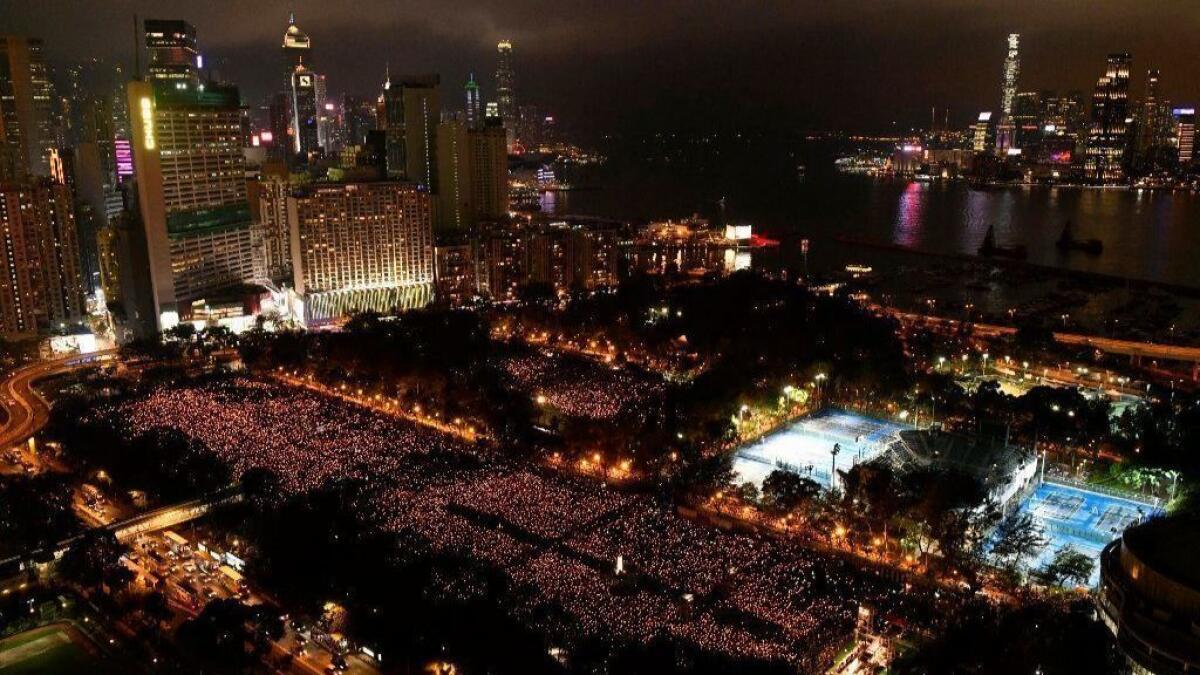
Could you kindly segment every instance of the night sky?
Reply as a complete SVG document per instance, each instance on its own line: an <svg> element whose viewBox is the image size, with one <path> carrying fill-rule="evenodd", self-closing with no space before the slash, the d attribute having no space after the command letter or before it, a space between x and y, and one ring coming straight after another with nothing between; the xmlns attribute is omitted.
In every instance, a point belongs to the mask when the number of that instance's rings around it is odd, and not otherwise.
<svg viewBox="0 0 1200 675"><path fill-rule="evenodd" d="M447 86L442 100L458 106L456 86L471 71L478 72L487 100L493 98L494 42L505 36L515 42L518 102L540 104L578 130L589 134L628 128L696 129L709 125L876 132L927 124L931 106L950 106L952 123L963 125L979 110L998 107L1005 35L1022 33L1022 89L1091 89L1109 51L1131 51L1135 65L1134 94L1140 96L1146 67L1162 68L1165 93L1173 102L1200 100L1200 0L794 0L790 2L679 0L504 0L367 0L274 2L261 0L1 0L0 31L43 37L52 63L61 64L91 56L131 61L132 16L187 19L197 26L202 51L223 76L241 85L248 104L257 105L277 78L278 51L290 8L314 41L314 69L328 74L330 93L375 93L388 62L394 74L440 71Z"/></svg>

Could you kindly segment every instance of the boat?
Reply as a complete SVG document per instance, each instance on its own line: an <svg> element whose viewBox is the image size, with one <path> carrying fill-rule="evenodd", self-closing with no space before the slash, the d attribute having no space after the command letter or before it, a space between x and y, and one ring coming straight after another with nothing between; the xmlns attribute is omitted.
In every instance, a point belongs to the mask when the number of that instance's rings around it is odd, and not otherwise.
<svg viewBox="0 0 1200 675"><path fill-rule="evenodd" d="M1024 245L1008 246L1000 246L996 244L994 228L994 225L990 225L988 229L983 242L978 251L979 255L986 257L998 257L1022 260L1026 258L1028 254L1027 249Z"/></svg>
<svg viewBox="0 0 1200 675"><path fill-rule="evenodd" d="M1067 220L1060 238L1056 242L1056 247L1061 251L1079 251L1091 255L1100 255L1103 251L1103 242L1099 239L1094 239L1080 240L1075 238L1073 234L1071 221Z"/></svg>

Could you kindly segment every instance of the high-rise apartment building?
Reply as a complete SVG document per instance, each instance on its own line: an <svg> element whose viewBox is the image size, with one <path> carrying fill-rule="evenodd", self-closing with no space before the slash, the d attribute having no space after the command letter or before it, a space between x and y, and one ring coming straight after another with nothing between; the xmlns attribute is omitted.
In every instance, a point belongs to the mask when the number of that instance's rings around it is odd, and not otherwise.
<svg viewBox="0 0 1200 675"><path fill-rule="evenodd" d="M199 85L200 54L198 50L195 27L186 21L178 20L162 20L148 19L144 21L145 43L149 58L148 79L166 86L175 86L193 88Z"/></svg>
<svg viewBox="0 0 1200 675"><path fill-rule="evenodd" d="M447 119L439 124L437 138L438 193L436 197L436 226L439 232L460 231L474 224L476 220L476 211L474 201L472 147L469 123L461 119Z"/></svg>
<svg viewBox="0 0 1200 675"><path fill-rule="evenodd" d="M294 191L287 200L294 289L304 298L306 319L316 321L335 319L356 310L389 311L423 306L433 299L434 259L430 195L423 187L407 182L380 181L364 183L313 184Z"/></svg>
<svg viewBox="0 0 1200 675"><path fill-rule="evenodd" d="M30 335L79 323L85 312L84 288L79 258L73 199L69 186L43 179L30 182L0 184L0 256L0 332L6 335Z"/></svg>
<svg viewBox="0 0 1200 675"><path fill-rule="evenodd" d="M387 173L389 178L408 181L427 186L432 193L437 193L436 141L437 127L440 120L439 75L426 75L387 81L384 93L385 130L387 142Z"/></svg>
<svg viewBox="0 0 1200 675"><path fill-rule="evenodd" d="M52 109L53 92L43 55L43 44L41 40L14 36L0 36L0 180L22 181L28 176L50 176L50 153L57 146Z"/></svg>
<svg viewBox="0 0 1200 675"><path fill-rule="evenodd" d="M1132 57L1127 53L1109 54L1105 75L1099 78L1093 94L1092 117L1086 150L1085 171L1089 179L1097 183L1106 184L1123 182L1125 175L1124 167L1129 141L1130 114L1129 97L1130 73Z"/></svg>
<svg viewBox="0 0 1200 675"><path fill-rule="evenodd" d="M506 216L510 207L508 181L508 163L506 130L498 125L499 121L493 118L486 123L482 129L469 132L471 172L472 200L477 218L481 220L499 220Z"/></svg>
<svg viewBox="0 0 1200 675"><path fill-rule="evenodd" d="M255 265L246 188L241 107L237 88L209 85L201 89L156 88L145 82L130 82L128 99L133 115L133 151L141 222L145 230L145 244L157 329L168 329L178 321L180 308L190 301L228 290L254 279L261 271Z"/></svg>

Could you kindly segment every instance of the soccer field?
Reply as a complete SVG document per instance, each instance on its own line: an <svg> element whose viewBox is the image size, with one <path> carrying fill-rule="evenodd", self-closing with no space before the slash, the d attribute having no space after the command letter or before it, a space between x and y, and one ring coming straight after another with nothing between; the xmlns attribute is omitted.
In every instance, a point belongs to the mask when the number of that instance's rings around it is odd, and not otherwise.
<svg viewBox="0 0 1200 675"><path fill-rule="evenodd" d="M880 455L898 432L912 427L839 410L828 410L800 419L783 429L768 435L740 449L734 460L735 481L739 483L750 482L760 487L764 479L775 470L784 469L810 478L826 488L831 487L832 451L835 444L841 446L837 459L837 469L843 470L861 462L869 461Z"/></svg>
<svg viewBox="0 0 1200 675"><path fill-rule="evenodd" d="M53 624L24 632L0 641L0 675L47 675L57 673L109 673L116 672L103 665L95 654L95 646L84 636L66 624Z"/></svg>
<svg viewBox="0 0 1200 675"><path fill-rule="evenodd" d="M1022 503L1018 513L1030 513L1040 527L1047 542L1034 560L1029 561L1029 567L1034 570L1049 562L1060 548L1069 545L1097 561L1105 545L1118 538L1125 529L1147 517L1159 513L1160 509L1149 503L1108 495L1058 483L1044 482ZM1093 585L1099 580L1099 564L1094 568L1091 581Z"/></svg>

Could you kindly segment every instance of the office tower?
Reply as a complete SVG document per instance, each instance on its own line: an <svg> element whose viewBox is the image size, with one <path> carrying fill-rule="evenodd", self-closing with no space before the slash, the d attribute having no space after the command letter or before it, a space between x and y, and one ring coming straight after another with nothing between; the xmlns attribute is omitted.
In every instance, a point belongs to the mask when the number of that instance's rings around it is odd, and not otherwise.
<svg viewBox="0 0 1200 675"><path fill-rule="evenodd" d="M515 130L517 118L517 108L514 90L515 82L515 77L512 60L512 43L507 40L502 40L497 44L498 56L498 65L496 73L496 91L498 112L503 121L503 125L507 133L507 144L511 147L515 141Z"/></svg>
<svg viewBox="0 0 1200 675"><path fill-rule="evenodd" d="M376 128L376 123L374 103L367 97L346 94L343 98L343 116L346 129L346 141L348 145L362 145L366 143L367 133L371 130Z"/></svg>
<svg viewBox="0 0 1200 675"><path fill-rule="evenodd" d="M291 76L288 102L291 113L290 127L292 131L292 153L306 156L319 150L320 144L318 115L323 103L319 98L319 76L301 64L296 66Z"/></svg>
<svg viewBox="0 0 1200 675"><path fill-rule="evenodd" d="M424 188L411 183L382 181L365 183L315 184L298 189L287 198L287 216L290 233L294 289L305 298L306 319L312 321L335 319L357 309L386 312L423 306L433 298L434 262L430 196Z"/></svg>
<svg viewBox="0 0 1200 675"><path fill-rule="evenodd" d="M1173 109L1172 113L1175 129L1173 135L1173 143L1177 150L1179 166L1186 168L1194 159L1195 126L1195 107L1178 107Z"/></svg>
<svg viewBox="0 0 1200 675"><path fill-rule="evenodd" d="M53 92L43 56L43 44L41 40L14 36L0 36L0 180L21 181L28 175L48 176L50 172L49 156L56 144L52 106Z"/></svg>
<svg viewBox="0 0 1200 675"><path fill-rule="evenodd" d="M1019 54L1019 34L1014 33L1007 36L1007 54L1004 63L1004 68L1002 88L1002 103L1001 108L1003 121L1009 119L1013 113L1013 108L1016 100L1018 80L1020 71Z"/></svg>
<svg viewBox="0 0 1200 675"><path fill-rule="evenodd" d="M160 20L148 19L144 21L145 43L149 57L148 80L166 86L193 88L199 85L200 55L197 48L196 30L190 23L180 20Z"/></svg>
<svg viewBox="0 0 1200 675"><path fill-rule="evenodd" d="M202 90L165 88L154 89L149 83L131 82L128 87L130 108L134 110L133 145L140 218L145 232L145 247L153 300L153 318L159 331L175 326L184 303L236 287L255 278L255 269L246 186L242 131L242 112L236 87L209 85Z"/></svg>
<svg viewBox="0 0 1200 675"><path fill-rule="evenodd" d="M1122 182L1125 176L1124 166L1129 140L1130 113L1128 95L1132 57L1128 54L1121 53L1108 55L1105 75L1099 78L1093 95L1092 118L1086 151L1085 170L1088 177L1096 183L1106 184Z"/></svg>
<svg viewBox="0 0 1200 675"><path fill-rule="evenodd" d="M448 119L439 124L437 138L438 193L436 197L437 228L439 232L462 230L473 224L476 216L473 195L471 130L468 123L460 119Z"/></svg>
<svg viewBox="0 0 1200 675"><path fill-rule="evenodd" d="M293 155L294 141L289 132L291 128L289 93L284 90L270 95L268 107L268 129L270 133L268 156L272 159L278 161L285 161Z"/></svg>
<svg viewBox="0 0 1200 675"><path fill-rule="evenodd" d="M973 137L972 148L974 152L979 153L987 152L996 145L996 125L993 119L993 112L979 112L976 123L973 126Z"/></svg>
<svg viewBox="0 0 1200 675"><path fill-rule="evenodd" d="M476 129L483 127L484 114L479 87L474 78L473 72L465 86L466 105L465 112L467 128Z"/></svg>
<svg viewBox="0 0 1200 675"><path fill-rule="evenodd" d="M1042 105L1040 95L1036 92L1018 92L1014 100L1013 109L1010 119L1013 130L1013 147L1018 148L1030 147L1036 144L1042 131L1040 120Z"/></svg>
<svg viewBox="0 0 1200 675"><path fill-rule="evenodd" d="M43 179L25 183L7 183L0 187L0 255L4 271L0 276L0 332L6 335L29 335L79 323L85 312L84 288L78 255L78 246L72 194L69 186Z"/></svg>
<svg viewBox="0 0 1200 675"><path fill-rule="evenodd" d="M494 119L482 129L469 132L470 146L470 179L472 187L472 201L478 220L500 220L507 216L510 206L508 184L508 159L506 141L506 130L499 125L499 120Z"/></svg>
<svg viewBox="0 0 1200 675"><path fill-rule="evenodd" d="M431 192L437 193L436 136L440 115L439 87L440 77L436 75L425 75L406 78L396 81L389 80L384 89L385 128L387 143L387 173L390 178L401 179L427 186Z"/></svg>
<svg viewBox="0 0 1200 675"><path fill-rule="evenodd" d="M310 37L296 25L294 12L289 14L289 21L282 42L283 71L289 79L291 74L297 67L305 63L312 63L312 47Z"/></svg>

